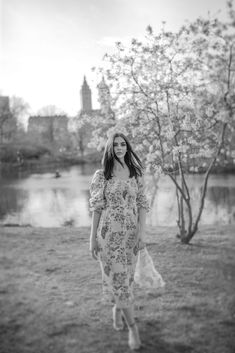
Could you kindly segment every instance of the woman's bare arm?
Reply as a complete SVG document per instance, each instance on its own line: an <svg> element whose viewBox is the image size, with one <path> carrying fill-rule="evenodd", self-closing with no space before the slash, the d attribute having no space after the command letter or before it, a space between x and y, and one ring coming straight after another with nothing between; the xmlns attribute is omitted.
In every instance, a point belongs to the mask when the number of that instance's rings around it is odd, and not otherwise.
<svg viewBox="0 0 235 353"><path fill-rule="evenodd" d="M90 249L92 256L96 261L97 257L97 251L98 249L96 237L97 233L97 229L99 224L101 213L102 212L94 211L93 210L92 217L91 227L90 240Z"/></svg>

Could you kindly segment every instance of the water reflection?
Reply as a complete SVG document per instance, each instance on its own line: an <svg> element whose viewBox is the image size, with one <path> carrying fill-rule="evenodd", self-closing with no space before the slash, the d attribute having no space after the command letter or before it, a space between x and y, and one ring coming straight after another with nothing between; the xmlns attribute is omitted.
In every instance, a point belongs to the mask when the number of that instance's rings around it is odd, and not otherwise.
<svg viewBox="0 0 235 353"><path fill-rule="evenodd" d="M213 224L228 224L235 223L235 187L223 187L220 186L216 187L209 187L207 194L203 212L201 218L200 224L208 225ZM161 225L166 225L175 226L177 218L177 206L174 189L159 189L152 209L148 218L148 223L154 226ZM191 192L193 203L193 215L195 220L199 207L199 203L200 187L196 187Z"/></svg>
<svg viewBox="0 0 235 353"><path fill-rule="evenodd" d="M223 224L224 223L234 223L235 217L235 187L231 187L221 186L217 187L213 186L208 189L207 198L208 209L210 206L210 212L214 217L212 221L214 223L218 223L218 220L221 220Z"/></svg>
<svg viewBox="0 0 235 353"><path fill-rule="evenodd" d="M54 189L50 190L38 190L29 192L25 200L21 199L21 207L18 207L18 212L12 212L7 215L4 220L4 223L11 224L11 223L20 224L29 224L34 226L51 227L56 227L66 225L81 226L85 226L89 223L88 202L88 191L82 191L61 189L59 190Z"/></svg>
<svg viewBox="0 0 235 353"><path fill-rule="evenodd" d="M90 222L90 216L88 204L89 198L89 185L91 172L89 168L78 167L74 167L69 169L61 171L61 178L54 178L54 170L50 172L43 172L26 175L21 178L10 179L7 183L6 177L1 179L0 194L1 194L0 205L0 224L15 224L47 227L74 226L87 226Z"/></svg>
<svg viewBox="0 0 235 353"><path fill-rule="evenodd" d="M29 172L20 176L8 178L4 177L1 178L0 192L0 224L14 224L47 227L74 226L86 226L90 225L89 199L89 186L92 175L98 166L77 166L71 168L60 170L61 178L54 178L54 170L40 170L32 174ZM209 185L204 210L201 221L202 224L235 223L235 181L233 176L219 176L212 176ZM154 225L176 225L177 209L174 186L171 181L163 177L160 181L156 198L152 209L148 216L148 223ZM194 209L198 208L199 197L202 177L198 176L190 176L190 186L193 198Z"/></svg>

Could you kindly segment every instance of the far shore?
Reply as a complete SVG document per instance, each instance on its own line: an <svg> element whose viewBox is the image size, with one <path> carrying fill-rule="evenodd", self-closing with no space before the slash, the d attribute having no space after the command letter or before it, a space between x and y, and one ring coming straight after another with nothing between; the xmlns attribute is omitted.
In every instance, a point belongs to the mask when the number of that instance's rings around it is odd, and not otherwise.
<svg viewBox="0 0 235 353"><path fill-rule="evenodd" d="M0 161L0 171L13 171L31 170L41 168L66 167L75 165L94 164L101 164L102 154L103 153L96 151L97 152L87 153L83 156L72 153L59 154L55 156L50 156L46 155L39 158L29 159L25 158L20 163L16 161ZM235 174L235 164L231 163L229 164L213 166L211 174ZM199 166L189 170L187 174L204 174L206 170Z"/></svg>
<svg viewBox="0 0 235 353"><path fill-rule="evenodd" d="M91 258L89 251L89 227L71 228L0 227L0 353L125 353L129 352L127 344L127 329L117 332L112 328L111 308L102 302L101 280L99 264ZM146 241L148 250L156 266L166 283L165 289L149 291L135 287L135 301L136 317L144 347L140 352L153 353L199 353L233 353L235 349L235 256L235 225L219 226L202 226L189 245L182 245L176 237L177 229L173 227L148 227Z"/></svg>
<svg viewBox="0 0 235 353"><path fill-rule="evenodd" d="M87 164L91 164L100 162L101 158L101 154L96 154L92 155L89 155L73 157L65 157L67 158L61 157L50 158L30 159L26 159L22 161L24 162L18 163L17 161L9 162L4 162L0 161L0 169L10 170L11 169L17 169L21 170L25 169L36 168L40 166L46 167L55 166L67 166Z"/></svg>
<svg viewBox="0 0 235 353"><path fill-rule="evenodd" d="M0 162L0 170L10 171L12 170L17 171L28 170L32 170L40 168L61 167L67 167L77 165L92 164L96 164L101 163L101 156L92 158L90 157L86 157L67 159L60 159L40 160L34 159L36 160L26 160L20 164L16 162ZM235 165L231 165L226 167L217 166L213 168L211 174L235 174ZM199 170L193 171L189 171L188 174L204 174L205 170L201 168L197 169Z"/></svg>

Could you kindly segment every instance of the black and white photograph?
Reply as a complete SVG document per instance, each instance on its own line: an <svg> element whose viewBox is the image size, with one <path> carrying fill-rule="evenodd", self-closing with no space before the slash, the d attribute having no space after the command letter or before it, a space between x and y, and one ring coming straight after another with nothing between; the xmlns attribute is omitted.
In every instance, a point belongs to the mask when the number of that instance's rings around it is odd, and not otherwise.
<svg viewBox="0 0 235 353"><path fill-rule="evenodd" d="M0 353L235 353L235 0L0 0Z"/></svg>

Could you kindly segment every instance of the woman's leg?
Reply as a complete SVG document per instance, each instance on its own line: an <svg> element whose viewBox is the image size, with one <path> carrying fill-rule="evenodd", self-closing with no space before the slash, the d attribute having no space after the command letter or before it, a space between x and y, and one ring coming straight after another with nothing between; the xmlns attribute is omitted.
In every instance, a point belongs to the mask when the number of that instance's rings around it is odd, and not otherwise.
<svg viewBox="0 0 235 353"><path fill-rule="evenodd" d="M135 322L134 313L134 307L135 306L131 305L127 308L124 308L122 309L124 317L125 317L125 320L128 326L128 327L134 323Z"/></svg>
<svg viewBox="0 0 235 353"><path fill-rule="evenodd" d="M129 332L129 337L128 344L129 342L129 347L134 350L135 349L139 349L141 346L141 342L140 340L138 328L136 324L134 316L134 312L133 305L130 306L130 307L122 309L126 322L128 326Z"/></svg>
<svg viewBox="0 0 235 353"><path fill-rule="evenodd" d="M124 328L124 324L122 318L122 309L116 307L116 305L114 305L112 309L113 317L113 325L114 329L120 331L118 330L123 330Z"/></svg>

